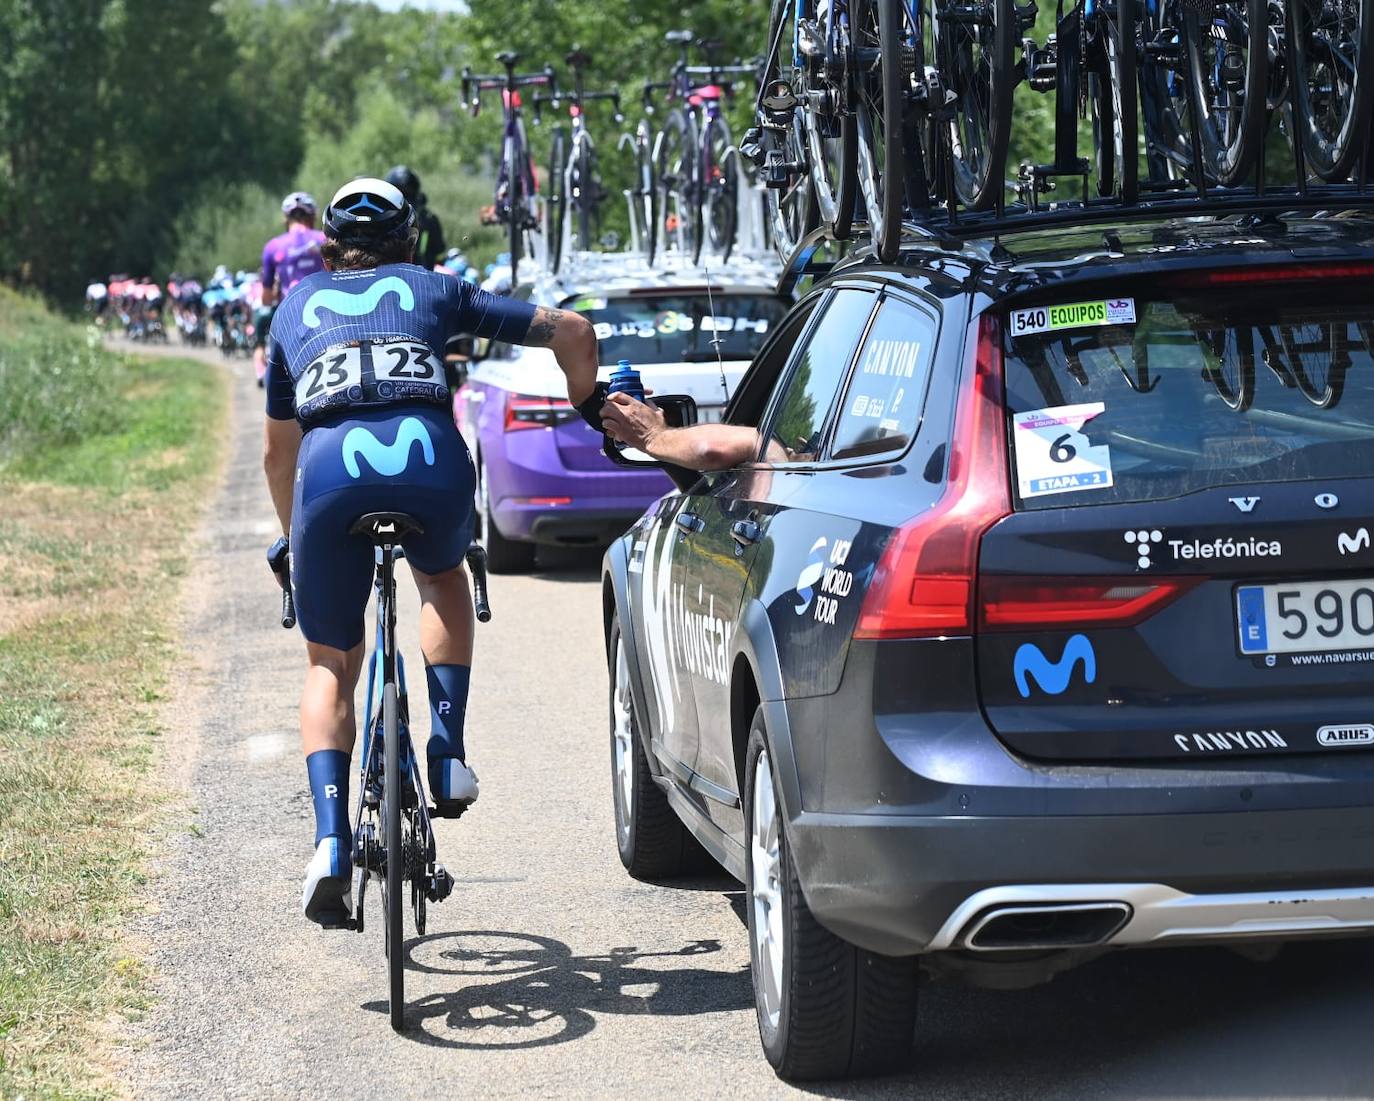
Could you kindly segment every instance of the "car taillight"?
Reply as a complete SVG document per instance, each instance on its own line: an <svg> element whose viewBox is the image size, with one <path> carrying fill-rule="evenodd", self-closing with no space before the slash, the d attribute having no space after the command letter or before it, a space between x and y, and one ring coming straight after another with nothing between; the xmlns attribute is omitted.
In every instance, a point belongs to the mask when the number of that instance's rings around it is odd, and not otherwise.
<svg viewBox="0 0 1374 1101"><path fill-rule="evenodd" d="M979 544L984 531L1011 512L1002 403L1001 335L998 320L987 313L975 322L971 333L974 361L962 384L949 458L946 491L934 507L895 530L878 564L864 599L854 635L862 639L918 638L971 633L973 625Z"/></svg>
<svg viewBox="0 0 1374 1101"><path fill-rule="evenodd" d="M1199 584L1199 578L1174 578L1144 581L1129 577L1062 578L984 575L980 580L979 628L993 630L1022 630L1035 627L1054 629L1064 627L1128 627L1139 623Z"/></svg>
<svg viewBox="0 0 1374 1101"><path fill-rule="evenodd" d="M555 427L572 419L577 415L570 402L560 399L507 393L504 426L505 431Z"/></svg>

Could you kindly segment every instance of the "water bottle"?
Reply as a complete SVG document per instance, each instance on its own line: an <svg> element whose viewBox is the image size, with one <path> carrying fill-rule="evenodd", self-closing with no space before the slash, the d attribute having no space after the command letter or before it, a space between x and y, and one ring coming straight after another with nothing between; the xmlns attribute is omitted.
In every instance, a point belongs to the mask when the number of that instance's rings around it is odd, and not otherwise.
<svg viewBox="0 0 1374 1101"><path fill-rule="evenodd" d="M619 359L617 369L611 373L609 385L609 394L624 393L642 403L645 399L645 393L639 372L635 369L627 359Z"/></svg>

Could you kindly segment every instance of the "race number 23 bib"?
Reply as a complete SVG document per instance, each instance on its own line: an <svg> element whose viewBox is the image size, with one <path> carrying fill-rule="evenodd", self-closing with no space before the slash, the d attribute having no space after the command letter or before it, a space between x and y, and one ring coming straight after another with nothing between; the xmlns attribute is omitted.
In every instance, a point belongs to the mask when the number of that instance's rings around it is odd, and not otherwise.
<svg viewBox="0 0 1374 1101"><path fill-rule="evenodd" d="M420 342L404 338L384 341L361 341L357 344L333 346L309 363L296 381L295 396L297 410L321 411L345 403L420 397L429 400L442 401L448 392L442 365L431 348ZM364 367L370 360L371 378L366 380Z"/></svg>
<svg viewBox="0 0 1374 1101"><path fill-rule="evenodd" d="M432 382L440 376L440 367L430 348L417 342L401 340L373 343L371 347L374 376L379 383L386 381L417 381Z"/></svg>

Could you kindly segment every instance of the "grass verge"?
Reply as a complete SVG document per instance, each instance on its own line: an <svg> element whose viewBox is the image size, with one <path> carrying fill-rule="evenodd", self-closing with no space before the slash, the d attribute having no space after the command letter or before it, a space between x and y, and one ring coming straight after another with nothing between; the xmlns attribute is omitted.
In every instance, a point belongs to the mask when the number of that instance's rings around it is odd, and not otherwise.
<svg viewBox="0 0 1374 1101"><path fill-rule="evenodd" d="M160 737L155 710L173 651L170 619L176 580L185 568L185 546L217 465L227 393L225 378L210 365L182 360L135 361L114 355L74 327L0 289L0 411L41 410L20 424L0 421L0 559L0 1098L99 1097L117 1091L110 1073L111 1021L139 1011L144 999L139 965L120 941L120 925L135 905L158 798L149 771Z"/></svg>

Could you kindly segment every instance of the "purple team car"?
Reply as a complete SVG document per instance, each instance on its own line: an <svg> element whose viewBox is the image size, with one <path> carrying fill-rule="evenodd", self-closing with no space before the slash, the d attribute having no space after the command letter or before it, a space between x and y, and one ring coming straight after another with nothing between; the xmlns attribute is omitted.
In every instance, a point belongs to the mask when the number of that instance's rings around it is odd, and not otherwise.
<svg viewBox="0 0 1374 1101"><path fill-rule="evenodd" d="M473 367L455 399L454 418L469 447L477 470L477 539L486 547L492 572L515 572L532 567L537 545L604 546L628 528L672 484L658 470L640 471L614 466L602 453L602 437L582 421L568 401L565 382L549 350L495 345ZM628 261L602 277L584 271L576 282L549 279L519 288L517 294L541 305L578 311L595 324L603 379L623 357L639 368L646 388L661 394L689 394L697 401L701 420L716 420L754 353L785 314L789 303L774 292L775 273L748 267L713 269L708 280L702 272L631 273Z"/></svg>

